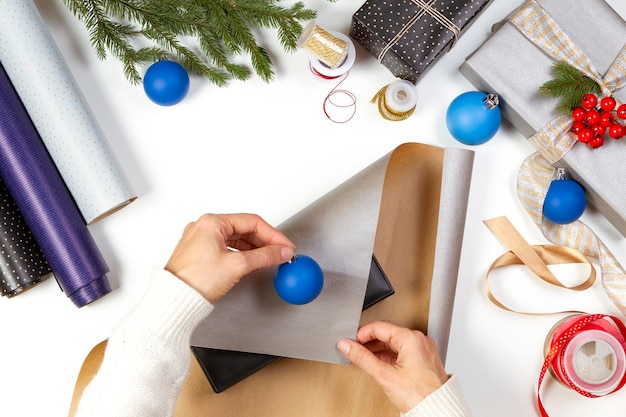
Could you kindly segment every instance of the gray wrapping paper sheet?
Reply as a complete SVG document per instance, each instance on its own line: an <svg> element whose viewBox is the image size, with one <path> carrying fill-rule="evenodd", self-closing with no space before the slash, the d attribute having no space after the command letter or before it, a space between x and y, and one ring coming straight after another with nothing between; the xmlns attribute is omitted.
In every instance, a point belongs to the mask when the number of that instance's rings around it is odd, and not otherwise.
<svg viewBox="0 0 626 417"><path fill-rule="evenodd" d="M101 128L92 112L43 20L32 0L1 0L0 5L0 60L40 136L77 204L86 223L92 223L125 206L135 199L136 195L118 162Z"/></svg>
<svg viewBox="0 0 626 417"><path fill-rule="evenodd" d="M298 253L310 255L320 263L325 275L325 286L319 297L311 303L303 306L288 305L275 294L272 281L275 269L267 269L245 278L217 304L212 315L199 325L190 342L196 346L265 354L343 364L348 362L335 347L340 338L354 338L358 327L369 270L376 231L384 178L390 155L387 155L278 226L298 247ZM436 272L431 309L436 310L428 329L433 335L445 357L455 290L473 158L473 151L452 148L446 150L440 221L441 236L437 238Z"/></svg>
<svg viewBox="0 0 626 417"><path fill-rule="evenodd" d="M527 39L515 26L506 21L460 66L460 71L478 90L499 94L502 115L526 137L530 137L558 115L554 112L558 100L539 95L539 86L554 77L551 71L554 60ZM613 62L626 41L626 23L604 0L538 0L539 4L552 16L573 41L589 58L599 72L603 75ZM566 168L571 177L581 183L587 192L588 201L596 207L622 234L626 236L626 194L621 192L626 174L626 166L623 162L626 154L623 141L605 140L605 145L592 151L585 144L577 143L557 165ZM626 102L626 91L622 89L615 92L615 97L622 102ZM594 30L587 30L591 24Z"/></svg>
<svg viewBox="0 0 626 417"><path fill-rule="evenodd" d="M436 246L432 280L427 334L436 341L440 356L445 361L447 353L448 343L461 253L473 166L474 152L459 148L447 148L444 157Z"/></svg>
<svg viewBox="0 0 626 417"><path fill-rule="evenodd" d="M323 268L325 281L322 293L311 303L300 306L290 305L278 297L273 286L274 269L266 269L245 278L224 297L217 302L213 313L198 327L190 343L195 346L265 354L335 363L348 363L335 346L340 338L353 338L356 334L369 273L387 160L388 156L381 159L278 226L296 245L299 253L310 256Z"/></svg>

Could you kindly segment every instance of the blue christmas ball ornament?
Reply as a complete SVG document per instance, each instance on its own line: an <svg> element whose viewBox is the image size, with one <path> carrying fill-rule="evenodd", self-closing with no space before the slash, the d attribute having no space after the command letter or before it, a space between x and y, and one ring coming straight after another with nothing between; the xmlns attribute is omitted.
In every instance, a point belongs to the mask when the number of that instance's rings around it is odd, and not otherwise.
<svg viewBox="0 0 626 417"><path fill-rule="evenodd" d="M484 143L493 138L498 131L501 123L501 113L498 106L499 102L497 95L474 91L463 93L455 98L448 107L446 114L446 122L448 130L455 139L464 144L471 145L479 145Z"/></svg>
<svg viewBox="0 0 626 417"><path fill-rule="evenodd" d="M144 76L143 82L144 90L149 99L155 103L162 106L169 106L177 104L184 99L188 92L190 82L188 74L182 65L176 62L163 59L156 62L149 67Z"/></svg>
<svg viewBox="0 0 626 417"><path fill-rule="evenodd" d="M317 262L310 257L303 255L297 255L290 262L280 265L277 270L274 279L274 287L279 296L285 301L291 304L298 305L303 305L311 302L318 297L322 290L324 283L323 271Z"/></svg>
<svg viewBox="0 0 626 417"><path fill-rule="evenodd" d="M557 174L557 179L552 181L546 194L543 206L543 215L549 220L554 223L561 224L568 224L573 222L579 218L584 212L586 205L586 198L584 190L580 184L573 180L565 179L563 170L560 168Z"/></svg>

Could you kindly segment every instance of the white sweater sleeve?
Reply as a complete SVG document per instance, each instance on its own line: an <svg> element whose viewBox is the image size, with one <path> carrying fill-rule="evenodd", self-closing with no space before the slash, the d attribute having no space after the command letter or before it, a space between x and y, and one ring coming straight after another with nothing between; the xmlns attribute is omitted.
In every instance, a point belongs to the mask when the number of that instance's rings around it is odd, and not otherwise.
<svg viewBox="0 0 626 417"><path fill-rule="evenodd" d="M135 309L116 326L108 341L101 367L85 390L80 401L76 417L157 416L173 416L176 400L188 373L191 361L190 340L193 329L213 311L213 306L196 291L167 271L155 268L152 273L147 291Z"/></svg>
<svg viewBox="0 0 626 417"><path fill-rule="evenodd" d="M453 375L447 382L436 391L432 393L406 414L401 414L401 417L472 417L469 408L465 401L457 378Z"/></svg>

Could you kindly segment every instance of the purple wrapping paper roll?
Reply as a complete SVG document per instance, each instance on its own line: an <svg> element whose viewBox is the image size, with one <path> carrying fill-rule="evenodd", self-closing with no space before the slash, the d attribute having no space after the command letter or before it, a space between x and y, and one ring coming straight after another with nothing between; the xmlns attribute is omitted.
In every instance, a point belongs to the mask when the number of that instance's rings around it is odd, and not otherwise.
<svg viewBox="0 0 626 417"><path fill-rule="evenodd" d="M3 67L0 64L0 174L32 233L47 260L54 275L61 288L77 307L82 307L110 292L111 290L106 274L109 270L85 223L84 219L39 136Z"/></svg>

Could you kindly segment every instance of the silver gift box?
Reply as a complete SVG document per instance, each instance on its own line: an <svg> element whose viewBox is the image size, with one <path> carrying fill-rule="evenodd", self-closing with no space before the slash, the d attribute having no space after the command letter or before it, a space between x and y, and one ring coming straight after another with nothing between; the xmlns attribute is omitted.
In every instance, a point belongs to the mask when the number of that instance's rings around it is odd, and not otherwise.
<svg viewBox="0 0 626 417"><path fill-rule="evenodd" d="M558 115L555 110L558 100L540 95L539 86L555 77L551 71L554 60L526 38L509 20L494 25L493 32L482 45L465 60L459 70L478 90L499 94L503 117L525 136L529 138ZM623 181L626 176L626 138L617 141L606 138L603 146L593 149L579 142L554 166L564 167L573 179L579 182L586 190L588 201L610 221L622 233L626 237L626 191L623 186ZM605 74L626 42L626 23L604 0L536 0L540 4L590 60L601 74ZM614 93L615 98L626 103L626 90L622 89Z"/></svg>

